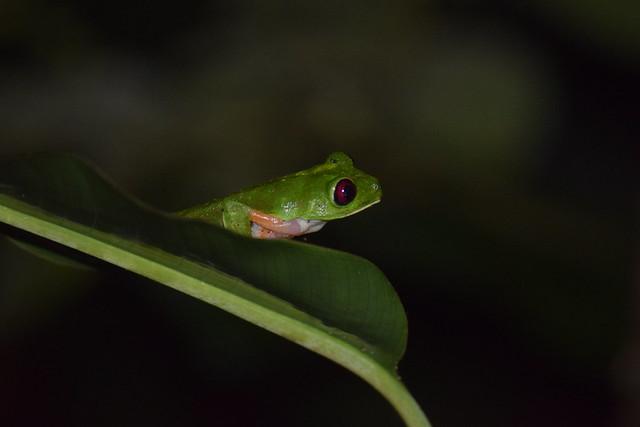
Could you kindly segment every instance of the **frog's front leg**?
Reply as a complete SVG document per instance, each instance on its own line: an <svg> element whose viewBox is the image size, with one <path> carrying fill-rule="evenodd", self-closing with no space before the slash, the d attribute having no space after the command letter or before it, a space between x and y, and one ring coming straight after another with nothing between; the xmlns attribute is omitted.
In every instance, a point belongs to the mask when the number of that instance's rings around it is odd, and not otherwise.
<svg viewBox="0 0 640 427"><path fill-rule="evenodd" d="M222 212L222 219L224 228L242 235L260 239L281 239L293 237L293 234L285 232L288 230L287 223L273 216L254 210L239 202L231 200L224 201Z"/></svg>
<svg viewBox="0 0 640 427"><path fill-rule="evenodd" d="M297 218L286 221L272 215L253 209L237 201L230 200L224 202L222 213L222 218L224 227L239 234L260 239L286 239L320 230L324 225L325 221L315 220L306 220L301 218Z"/></svg>

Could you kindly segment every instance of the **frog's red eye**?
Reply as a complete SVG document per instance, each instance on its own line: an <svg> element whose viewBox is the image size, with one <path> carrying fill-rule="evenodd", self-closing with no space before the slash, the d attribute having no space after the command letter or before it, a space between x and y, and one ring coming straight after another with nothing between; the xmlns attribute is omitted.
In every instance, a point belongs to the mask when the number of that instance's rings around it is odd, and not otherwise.
<svg viewBox="0 0 640 427"><path fill-rule="evenodd" d="M348 204L354 200L356 196L356 186L351 180L344 178L346 179L342 179L336 184L334 192L334 200L337 205L343 206Z"/></svg>

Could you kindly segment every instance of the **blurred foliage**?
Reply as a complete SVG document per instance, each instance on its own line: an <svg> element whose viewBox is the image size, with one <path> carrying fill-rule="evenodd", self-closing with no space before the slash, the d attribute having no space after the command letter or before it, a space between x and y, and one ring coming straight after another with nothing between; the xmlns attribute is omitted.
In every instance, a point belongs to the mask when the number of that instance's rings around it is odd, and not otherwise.
<svg viewBox="0 0 640 427"><path fill-rule="evenodd" d="M336 148L352 154L358 166L379 176L385 191L384 203L360 215L328 226L308 241L350 251L371 259L390 277L409 312L409 350L400 369L435 425L612 425L617 402L609 369L628 332L638 175L638 49L637 2L507 2L503 1L371 2L185 2L170 7L144 2L54 2L5 0L0 17L0 155L47 150L78 152L98 164L123 187L162 209L174 210L314 164ZM338 417L353 426L362 414L326 413L326 402L360 398L372 425L394 425L393 412L346 374L225 316L204 311L192 320L181 317L173 305L189 304L176 295L154 291L138 279L113 272L85 289L93 295L49 311L50 320L32 326L31 342L0 337L0 345L12 348L0 369L28 375L21 361L29 354L58 348L51 324L69 347L38 372L55 388L63 379L89 371L72 351L83 349L78 318L103 328L111 344L89 343L92 358L105 351L102 367L112 374L83 384L91 390L132 386L122 375L138 368L141 376L128 396L153 395L135 411L114 393L103 395L124 419L152 415L143 409L163 401L149 390L179 390L186 393L178 414L189 412L196 422L206 423L209 404L228 425L257 425L250 414L231 416L233 407L253 408L262 416L291 424L324 425ZM190 329L235 327L248 338L223 344L197 343ZM267 387L278 364L298 365L303 377ZM83 421L95 421L100 408L59 397L57 406L85 409ZM194 374L179 378L170 373L176 356L194 359ZM31 280L11 271L3 248L3 287ZM198 401L196 390L212 393L214 383L228 384L235 392ZM133 313L132 304L115 297L127 293L150 311L146 320ZM319 391L315 403L296 401L295 387ZM251 352L271 353L272 365L252 367ZM130 367L150 356L163 367ZM139 323L136 331L120 330L132 317ZM273 396L273 406L259 402L263 395ZM54 402L43 394L36 401L46 406ZM157 385L159 371L172 377ZM14 393L14 406L28 394ZM139 339L130 351L117 349Z"/></svg>

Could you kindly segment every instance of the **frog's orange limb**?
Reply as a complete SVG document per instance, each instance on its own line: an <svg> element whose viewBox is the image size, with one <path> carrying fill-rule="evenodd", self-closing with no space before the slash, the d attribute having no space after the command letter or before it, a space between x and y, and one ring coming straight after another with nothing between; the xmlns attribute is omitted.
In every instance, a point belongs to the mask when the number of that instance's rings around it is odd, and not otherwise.
<svg viewBox="0 0 640 427"><path fill-rule="evenodd" d="M271 215L253 209L249 211L249 219L255 225L274 233L272 235L252 226L252 236L260 238L289 238L317 231L324 227L324 222L319 220L306 220L301 218L297 218L287 221L283 220Z"/></svg>
<svg viewBox="0 0 640 427"><path fill-rule="evenodd" d="M269 231L279 234L286 235L289 237L300 235L304 233L299 224L298 221L285 221L271 215L255 210L250 210L249 215L250 221Z"/></svg>

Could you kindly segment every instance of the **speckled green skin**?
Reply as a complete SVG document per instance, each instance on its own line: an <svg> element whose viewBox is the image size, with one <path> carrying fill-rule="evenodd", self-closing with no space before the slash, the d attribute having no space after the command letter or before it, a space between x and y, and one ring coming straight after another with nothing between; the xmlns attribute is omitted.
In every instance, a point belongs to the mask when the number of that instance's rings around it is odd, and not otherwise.
<svg viewBox="0 0 640 427"><path fill-rule="evenodd" d="M305 170L272 180L261 185L178 212L183 216L207 221L247 236L251 236L251 223L248 212L253 209L286 221L298 218L309 220L319 220L326 221L342 218L356 213L380 201L382 192L377 179L355 168L350 157L338 151L330 155L325 162ZM356 199L344 206L340 206L335 203L333 197L335 186L342 178L347 178L355 183L357 190Z"/></svg>

